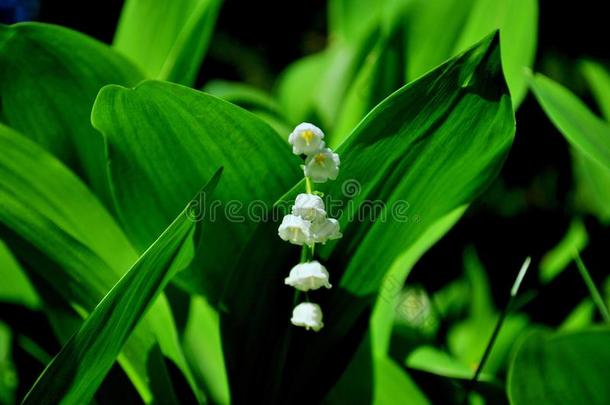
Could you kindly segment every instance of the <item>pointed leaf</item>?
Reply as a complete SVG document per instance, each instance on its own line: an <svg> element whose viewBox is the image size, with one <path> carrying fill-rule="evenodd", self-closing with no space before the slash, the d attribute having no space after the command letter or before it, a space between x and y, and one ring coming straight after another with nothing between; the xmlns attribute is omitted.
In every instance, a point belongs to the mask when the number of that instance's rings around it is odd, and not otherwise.
<svg viewBox="0 0 610 405"><path fill-rule="evenodd" d="M23 23L12 26L0 26L0 117L2 121L35 141L70 167L88 183L105 204L109 202L109 194L105 152L102 136L91 126L90 115L93 102L100 88L111 83L133 86L143 78L141 73L124 58L105 45L82 34L62 27L37 23Z"/></svg>
<svg viewBox="0 0 610 405"><path fill-rule="evenodd" d="M113 219L96 199L72 172L39 146L22 135L0 124L0 231L0 235L19 259L53 288L56 293L83 315L91 311L137 258L137 254ZM121 364L144 399L150 399L151 393L147 383L149 370L152 376L163 370L159 369L147 370L147 362L153 347L158 345L164 355L168 357L190 378L178 341L172 315L167 302L162 295L147 315L145 322L139 325L125 348Z"/></svg>
<svg viewBox="0 0 610 405"><path fill-rule="evenodd" d="M92 114L93 123L108 139L111 174L117 211L126 231L139 247L145 246L167 225L180 209L182 202L194 194L202 183L209 180L218 166L224 166L223 179L215 195L220 205L214 205L214 212L201 212L202 216L214 216L208 232L200 238L200 245L206 247L205 254L196 258L191 275L182 285L213 297L222 291L227 271L231 269L260 216L299 178L299 159L293 155L287 144L269 126L252 114L221 99L178 85L165 82L147 81L132 89L109 85L100 92Z"/></svg>
<svg viewBox="0 0 610 405"><path fill-rule="evenodd" d="M510 97L501 71L499 38L495 35L393 94L370 112L338 150L342 160L339 178L318 187L334 203L329 216L339 216L344 238L316 249L331 274L333 289L317 294L316 300L324 309L324 329L315 334L290 326L291 294L283 284L286 271L298 261L298 250L278 240L272 255L256 251L256 242L277 232L277 224L264 224L258 229L229 284L223 303L228 311L222 314L223 333L233 399L237 402L259 395L264 400L320 400L336 379L359 344L368 322L368 315L385 275L392 265L436 221L476 197L497 175L512 141L515 127ZM384 218L366 213L372 201L382 202ZM305 188L301 182L281 201L286 203ZM276 386L266 378L281 369L282 385ZM249 288L255 283L259 288Z"/></svg>
<svg viewBox="0 0 610 405"><path fill-rule="evenodd" d="M152 303L165 287L177 270L183 266L180 257L186 250L193 232L195 223L189 215L188 206L138 260L96 307L79 330L64 346L61 351L46 368L25 398L23 404L87 403L91 400L133 330ZM201 192L210 196L220 177L220 170Z"/></svg>
<svg viewBox="0 0 610 405"><path fill-rule="evenodd" d="M601 328L574 332L552 334L539 331L531 333L521 344L512 362L508 377L508 392L511 404L517 405L538 403L569 404L583 403L590 404L605 404L610 402L610 386L607 382L607 371L610 367L610 352L607 348L610 340L610 330Z"/></svg>
<svg viewBox="0 0 610 405"><path fill-rule="evenodd" d="M172 1L129 0L125 2L114 41L115 49L132 59L148 77L168 80L187 85L193 85L210 41L222 0L200 0Z"/></svg>

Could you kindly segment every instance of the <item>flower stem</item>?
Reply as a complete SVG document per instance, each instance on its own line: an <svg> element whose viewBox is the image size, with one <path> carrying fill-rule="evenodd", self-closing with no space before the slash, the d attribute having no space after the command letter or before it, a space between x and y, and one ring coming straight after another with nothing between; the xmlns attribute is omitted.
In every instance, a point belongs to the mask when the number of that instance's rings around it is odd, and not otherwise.
<svg viewBox="0 0 610 405"><path fill-rule="evenodd" d="M305 176L305 180L306 192L308 194L313 194L313 186L311 181L309 177Z"/></svg>

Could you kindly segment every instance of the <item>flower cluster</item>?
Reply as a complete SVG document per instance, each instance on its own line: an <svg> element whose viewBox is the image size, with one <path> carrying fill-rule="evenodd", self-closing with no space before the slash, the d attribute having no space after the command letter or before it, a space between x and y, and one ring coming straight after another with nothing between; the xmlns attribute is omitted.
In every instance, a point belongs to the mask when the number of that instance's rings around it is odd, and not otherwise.
<svg viewBox="0 0 610 405"><path fill-rule="evenodd" d="M303 261L292 268L289 275L285 280L285 284L305 293L324 287L331 288L328 271L325 267L313 258L314 244L324 244L329 240L337 239L342 236L338 221L332 218L328 218L324 203L321 197L313 191L312 183L323 183L337 178L339 170L340 160L338 155L325 145L323 132L317 127L308 123L302 123L296 127L289 137L289 142L292 146L293 152L298 155L305 155L305 162L303 167L306 184L306 193L299 194L296 198L291 214L285 216L278 230L280 238L293 244L302 246L303 252ZM323 327L321 307L317 304L311 303L307 297L306 301L299 304L294 308L291 322L295 325L318 331Z"/></svg>

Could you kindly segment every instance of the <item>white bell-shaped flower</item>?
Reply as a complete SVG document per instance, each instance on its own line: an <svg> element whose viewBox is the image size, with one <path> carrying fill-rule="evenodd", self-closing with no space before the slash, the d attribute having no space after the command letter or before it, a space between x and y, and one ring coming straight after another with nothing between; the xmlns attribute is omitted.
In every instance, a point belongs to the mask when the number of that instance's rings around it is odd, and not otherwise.
<svg viewBox="0 0 610 405"><path fill-rule="evenodd" d="M278 235L284 240L296 245L310 245L312 236L311 231L311 222L295 215L287 214L289 215L284 216L283 220L278 229Z"/></svg>
<svg viewBox="0 0 610 405"><path fill-rule="evenodd" d="M289 275L285 280L285 284L293 287L301 291L306 292L310 290L316 290L322 287L329 289L332 287L329 281L329 274L326 268L317 261L310 261L312 262L300 263L292 268Z"/></svg>
<svg viewBox="0 0 610 405"><path fill-rule="evenodd" d="M335 219L330 218L313 222L310 229L312 240L315 243L321 243L323 244L327 242L325 241L338 239L342 237L342 233L340 231L340 223Z"/></svg>
<svg viewBox="0 0 610 405"><path fill-rule="evenodd" d="M303 302L298 305L294 308L293 313L291 320L292 324L296 326L301 326L306 328L307 330L312 329L317 332L321 329L324 325L322 321L323 315L320 306L316 304L307 302Z"/></svg>
<svg viewBox="0 0 610 405"><path fill-rule="evenodd" d="M292 209L292 214L299 216L304 219L312 222L324 219L326 215L325 207L322 198L314 194L307 194L303 193L296 196L295 204Z"/></svg>
<svg viewBox="0 0 610 405"><path fill-rule="evenodd" d="M297 155L305 154L308 155L314 153L320 149L324 148L325 144L323 140L324 134L321 129L312 124L304 122L298 125L289 136L289 142L293 147L293 153Z"/></svg>
<svg viewBox="0 0 610 405"><path fill-rule="evenodd" d="M324 183L329 179L334 180L338 177L340 162L339 155L328 148L323 148L308 156L305 163L304 172L305 176L309 177L314 183Z"/></svg>

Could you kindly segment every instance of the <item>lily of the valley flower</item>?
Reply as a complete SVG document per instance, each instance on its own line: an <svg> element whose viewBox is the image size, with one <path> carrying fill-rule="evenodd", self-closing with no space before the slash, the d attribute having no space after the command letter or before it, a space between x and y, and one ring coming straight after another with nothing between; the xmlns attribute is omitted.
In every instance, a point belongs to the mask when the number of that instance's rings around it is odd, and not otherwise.
<svg viewBox="0 0 610 405"><path fill-rule="evenodd" d="M316 290L322 287L329 289L332 287L329 281L329 274L325 267L317 261L310 261L312 262L301 263L293 267L289 275L285 280L285 284L289 285L301 291L306 292L310 290Z"/></svg>
<svg viewBox="0 0 610 405"><path fill-rule="evenodd" d="M316 304L307 302L303 302L298 305L294 308L293 313L291 320L292 324L296 326L301 326L306 328L307 330L312 329L317 332L321 329L324 325L322 321L323 315L320 306Z"/></svg>
<svg viewBox="0 0 610 405"><path fill-rule="evenodd" d="M295 204L292 209L292 214L299 216L304 219L313 222L323 220L327 217L323 200L318 196L314 194L301 193L296 197Z"/></svg>
<svg viewBox="0 0 610 405"><path fill-rule="evenodd" d="M310 228L311 235L313 243L318 243L325 244L329 240L333 240L338 239L342 237L342 233L340 231L340 227L339 223L336 219L330 218L325 218L325 219L314 222Z"/></svg>
<svg viewBox="0 0 610 405"><path fill-rule="evenodd" d="M308 155L314 153L323 148L324 148L325 144L323 140L324 134L321 129L310 123L300 123L289 136L289 142L293 147L293 153L299 155L304 154Z"/></svg>
<svg viewBox="0 0 610 405"><path fill-rule="evenodd" d="M298 216L289 214L289 215L284 216L283 220L278 229L278 233L281 239L282 239L296 245L307 245L311 243L312 236L311 231L311 222L304 219Z"/></svg>
<svg viewBox="0 0 610 405"><path fill-rule="evenodd" d="M305 176L309 177L314 183L325 183L328 179L333 180L337 179L340 163L339 155L328 148L323 148L308 156L305 162L304 172Z"/></svg>

